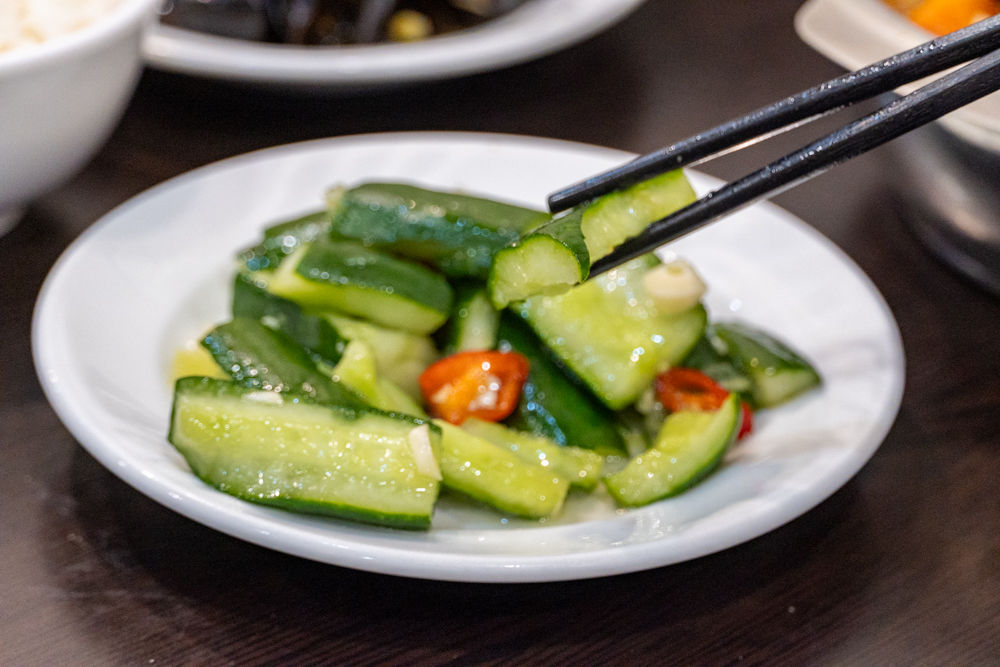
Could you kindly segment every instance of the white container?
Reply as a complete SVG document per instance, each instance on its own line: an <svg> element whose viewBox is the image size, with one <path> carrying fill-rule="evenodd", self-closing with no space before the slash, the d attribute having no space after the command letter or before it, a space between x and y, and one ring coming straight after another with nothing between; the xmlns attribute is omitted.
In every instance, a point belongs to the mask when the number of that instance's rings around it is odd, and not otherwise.
<svg viewBox="0 0 1000 667"><path fill-rule="evenodd" d="M141 46L144 29L154 18L158 0L124 0L120 7L88 27L41 44L22 47L0 54L0 235L17 221L28 202L69 178L101 147L118 121L135 87L141 68Z"/></svg>
<svg viewBox="0 0 1000 667"><path fill-rule="evenodd" d="M916 24L880 0L808 0L798 12L795 19L795 27L802 40L822 54L845 68L856 70L933 39L935 35ZM1000 153L1000 93L995 93L944 116L939 122L950 131L974 145L995 153ZM899 88L901 93L908 93L920 86L923 81Z"/></svg>

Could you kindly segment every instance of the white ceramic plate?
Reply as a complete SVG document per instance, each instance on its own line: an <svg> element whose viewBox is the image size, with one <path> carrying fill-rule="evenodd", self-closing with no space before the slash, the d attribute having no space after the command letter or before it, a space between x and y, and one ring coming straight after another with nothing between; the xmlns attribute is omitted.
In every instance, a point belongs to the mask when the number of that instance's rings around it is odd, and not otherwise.
<svg viewBox="0 0 1000 667"><path fill-rule="evenodd" d="M933 39L935 35L919 26L880 0L808 0L798 12L795 19L796 30L804 41L819 52L845 68L856 70ZM995 93L944 116L939 122L951 131L969 142L1000 154L1000 93ZM904 94L911 92L925 82L900 87L900 92Z"/></svg>
<svg viewBox="0 0 1000 667"><path fill-rule="evenodd" d="M213 36L158 24L148 35L144 45L147 62L154 67L167 70L230 79L272 83L315 84L337 87L358 88L445 78L502 68L560 50L594 35L620 20L645 0L531 0L513 12L475 28L409 44L386 44L334 47L305 47L259 43Z"/></svg>
<svg viewBox="0 0 1000 667"><path fill-rule="evenodd" d="M328 563L396 575L458 581L521 582L576 579L636 571L690 559L733 546L774 529L812 508L852 477L875 451L895 418L903 386L903 354L896 325L880 294L852 261L820 234L772 204L755 205L668 247L693 262L711 286L706 301L714 319L737 317L776 333L814 360L825 380L823 388L778 409L758 414L757 431L731 452L720 470L688 493L633 511L616 510L605 494L570 498L564 517L547 523L506 521L491 511L441 502L429 533L413 533L300 515L239 501L200 482L166 440L171 399L168 369L174 349L227 318L234 254L255 240L265 225L321 206L321 194L330 184L382 179L415 181L430 187L459 188L541 208L548 192L625 161L629 154L580 144L511 136L443 133L370 135L318 141L265 150L210 165L164 183L120 206L83 234L58 261L45 283L36 308L33 336L35 362L45 390L56 411L84 447L115 474L156 501L203 524L257 544ZM706 176L691 174L700 191L717 184Z"/></svg>

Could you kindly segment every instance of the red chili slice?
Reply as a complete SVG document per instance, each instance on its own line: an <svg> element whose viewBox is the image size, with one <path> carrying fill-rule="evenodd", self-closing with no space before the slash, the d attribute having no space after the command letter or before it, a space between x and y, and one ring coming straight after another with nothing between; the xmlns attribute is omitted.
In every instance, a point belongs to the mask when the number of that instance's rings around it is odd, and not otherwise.
<svg viewBox="0 0 1000 667"><path fill-rule="evenodd" d="M518 403L523 385L528 376L529 362L523 355L515 352L471 351L451 355L429 366L418 379L429 413L458 425L471 416L487 421L499 421L510 415Z"/></svg>

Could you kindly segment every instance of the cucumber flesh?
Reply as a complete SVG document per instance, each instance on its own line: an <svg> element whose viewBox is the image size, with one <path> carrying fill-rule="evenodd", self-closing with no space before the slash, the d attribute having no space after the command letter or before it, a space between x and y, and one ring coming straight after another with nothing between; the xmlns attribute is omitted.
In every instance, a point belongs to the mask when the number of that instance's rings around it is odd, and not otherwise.
<svg viewBox="0 0 1000 667"><path fill-rule="evenodd" d="M679 170L665 173L625 189L602 196L585 208L581 223L581 231L592 260L606 256L617 246L629 238L638 235L650 224L671 214L696 200L697 196L683 172Z"/></svg>
<svg viewBox="0 0 1000 667"><path fill-rule="evenodd" d="M736 323L714 325L714 337L720 341L720 345L739 370L749 376L752 381L751 397L755 407L768 408L787 401L822 383L819 374L806 360L783 343L764 332Z"/></svg>
<svg viewBox="0 0 1000 667"><path fill-rule="evenodd" d="M301 248L280 266L266 283L269 291L298 303L308 311L335 312L363 318L383 326L424 334L434 331L446 320L452 303L452 290L443 277L418 264L394 258L351 242L317 241Z"/></svg>
<svg viewBox="0 0 1000 667"><path fill-rule="evenodd" d="M660 263L654 256L647 254L557 296L536 296L521 302L516 310L531 326L551 351L564 363L611 409L618 410L634 402L658 374L684 358L702 336L707 323L707 315L701 304L683 313L667 315L660 313L646 292L642 279L646 271Z"/></svg>
<svg viewBox="0 0 1000 667"><path fill-rule="evenodd" d="M307 351L285 334L264 325L258 319L238 318L217 327L206 336L202 343L211 353L220 367L229 373L236 382L251 388L283 392L292 391L308 395L319 402L355 408L365 407L362 401L342 385L320 371Z"/></svg>
<svg viewBox="0 0 1000 667"><path fill-rule="evenodd" d="M447 422L434 420L442 431L440 465L444 485L503 511L530 518L542 518L556 513L561 509L569 488L569 479L555 472L526 462L509 450L477 437Z"/></svg>
<svg viewBox="0 0 1000 667"><path fill-rule="evenodd" d="M518 406L506 423L514 428L547 438L559 444L579 447L607 455L618 455L626 453L625 443L617 427L614 415L577 382L572 379L552 360L551 356L528 326L512 313L505 311L502 315L498 336L498 350L503 351L517 351L529 360L530 369Z"/></svg>
<svg viewBox="0 0 1000 667"><path fill-rule="evenodd" d="M662 498L675 495L691 487L714 470L738 433L741 421L740 403L737 394L731 394L718 410L707 412L677 412L668 416L653 447L635 458L621 471L604 479L609 492L620 504L627 506L642 506Z"/></svg>
<svg viewBox="0 0 1000 667"><path fill-rule="evenodd" d="M564 291L586 279L589 273L591 259L580 230L581 210L574 210L567 215L552 220L536 230L525 239L496 253L488 282L492 304L499 310L512 303L537 294L556 294Z"/></svg>
<svg viewBox="0 0 1000 667"><path fill-rule="evenodd" d="M334 380L340 382L357 394L368 404L382 410L424 417L423 409L404 392L388 380L378 375L374 354L364 341L356 340L348 344L339 363L332 370Z"/></svg>
<svg viewBox="0 0 1000 667"><path fill-rule="evenodd" d="M294 302L266 291L252 276L245 273L239 273L235 279L232 310L234 318L248 318L261 320L268 327L282 331L308 351L315 362L332 366L338 363L348 341L344 338L330 322L318 316L305 314L300 306Z"/></svg>
<svg viewBox="0 0 1000 667"><path fill-rule="evenodd" d="M418 471L408 434L425 421L393 415L347 410L311 403L308 399L245 387L227 381L190 377L177 381L169 437L199 478L222 491L252 502L397 528L428 529L441 483ZM431 425L432 449L440 449L440 431Z"/></svg>
<svg viewBox="0 0 1000 667"><path fill-rule="evenodd" d="M334 233L361 241L366 245L386 248L395 254L430 262L449 276L486 278L493 254L525 233L549 219L549 214L491 200L452 193L434 191L399 183L368 183L337 194L330 206Z"/></svg>
<svg viewBox="0 0 1000 667"><path fill-rule="evenodd" d="M605 459L595 452L571 446L560 446L546 438L518 431L499 424L488 422L469 417L460 427L475 436L488 441L500 447L507 448L524 461L556 472L569 480L571 486L589 492L594 489L600 476Z"/></svg>
<svg viewBox="0 0 1000 667"><path fill-rule="evenodd" d="M171 376L172 382L182 377L195 376L205 376L220 379L230 379L229 373L222 369L208 350L196 341L191 341L175 353L171 369Z"/></svg>
<svg viewBox="0 0 1000 667"><path fill-rule="evenodd" d="M499 323L499 313L491 304L486 290L480 285L463 284L456 287L456 295L455 304L449 321L445 347L446 354L476 350L492 350L496 346Z"/></svg>
<svg viewBox="0 0 1000 667"><path fill-rule="evenodd" d="M359 340L369 345L374 353L378 375L391 381L417 402L422 400L418 379L426 367L438 359L438 354L431 339L427 336L382 327L366 322L343 316L328 314L324 316L336 329L339 333L350 341Z"/></svg>
<svg viewBox="0 0 1000 667"><path fill-rule="evenodd" d="M328 235L330 230L330 215L327 210L315 212L265 229L263 240L257 245L242 251L237 258L249 272L272 271L278 267L286 257L292 254L303 244Z"/></svg>

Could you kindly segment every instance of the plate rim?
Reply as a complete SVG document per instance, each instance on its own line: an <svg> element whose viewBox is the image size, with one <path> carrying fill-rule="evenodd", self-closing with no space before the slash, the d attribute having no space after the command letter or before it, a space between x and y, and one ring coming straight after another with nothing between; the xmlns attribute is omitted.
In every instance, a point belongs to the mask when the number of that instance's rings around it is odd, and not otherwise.
<svg viewBox="0 0 1000 667"><path fill-rule="evenodd" d="M892 380L885 408L857 451L856 465L846 466L796 494L793 512L769 511L761 520L736 523L725 545L706 545L712 535L690 541L670 558L657 558L657 541L601 550L537 556L509 556L412 551L400 545L347 547L337 543L337 532L328 537L293 535L295 526L266 524L267 532L254 523L267 523L259 517L240 517L244 523L235 525L228 511L189 495L180 496L163 480L158 481L140 465L126 465L105 437L59 388L57 378L46 372L53 354L45 340L45 328L58 311L51 297L63 269L97 232L144 201L223 166L238 166L244 162L316 148L374 141L429 140L441 143L495 142L536 147L559 147L630 158L630 153L577 142L516 135L466 132L404 132L355 135L315 140L262 149L209 164L171 178L127 200L97 220L65 249L47 274L35 306L31 331L33 359L44 392L64 426L101 464L132 487L163 506L215 530L270 549L335 565L390 575L437 580L485 583L523 583L585 579L629 573L681 562L724 550L765 534L808 512L855 476L877 450L891 428L900 408L905 382L905 358L899 328L883 296L857 264L833 242L799 218L770 203L757 204L803 230L840 260L844 267L856 275L891 328ZM277 543L274 532L294 537L294 544ZM391 554L406 552L408 558L392 561ZM596 553L604 558L594 563Z"/></svg>
<svg viewBox="0 0 1000 667"><path fill-rule="evenodd" d="M305 85L314 84L352 89L360 89L468 75L511 66L549 54L580 42L610 27L637 9L646 0L533 0L543 6L530 12L524 20L514 15L525 7L478 27L412 44L385 44L337 47L301 47L253 42L210 35L155 23L144 38L143 51L146 63L156 69L238 81L275 84ZM550 24L531 19L532 15L559 4L567 7L569 19Z"/></svg>

